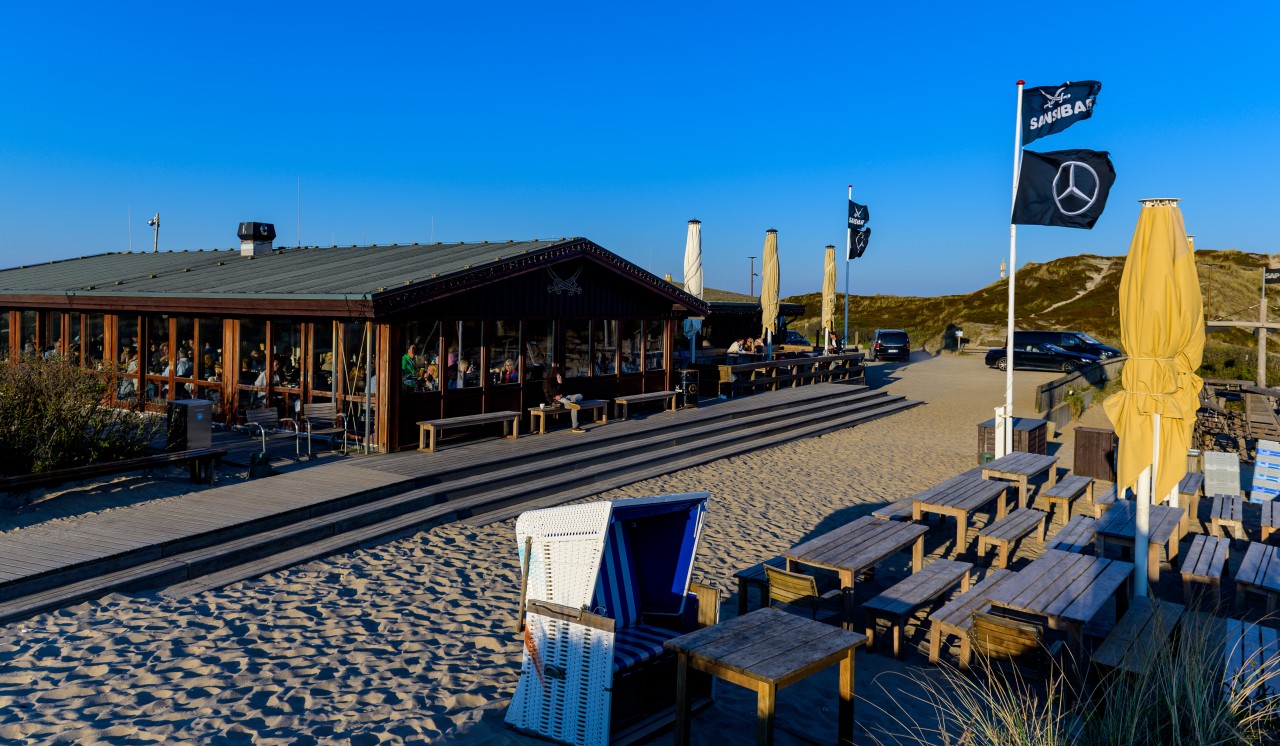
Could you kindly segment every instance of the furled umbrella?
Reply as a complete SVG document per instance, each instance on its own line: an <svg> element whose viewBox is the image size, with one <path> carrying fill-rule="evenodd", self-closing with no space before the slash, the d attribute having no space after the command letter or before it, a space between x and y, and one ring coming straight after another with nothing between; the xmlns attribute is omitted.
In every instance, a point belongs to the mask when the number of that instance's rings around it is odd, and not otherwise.
<svg viewBox="0 0 1280 746"><path fill-rule="evenodd" d="M821 325L823 330L822 348L829 351L829 341L834 325L834 318L836 298L836 269L835 248L832 244L825 247L825 256L822 297Z"/></svg>
<svg viewBox="0 0 1280 746"><path fill-rule="evenodd" d="M766 339L770 359L772 355L773 336L776 334L779 311L779 289L780 279L777 240L777 230L770 228L766 233L763 256L761 294L762 322L762 334Z"/></svg>
<svg viewBox="0 0 1280 746"><path fill-rule="evenodd" d="M701 254L700 221L693 219L688 222L687 238L684 259L684 291L700 299L703 299L703 274ZM684 334L690 341L690 366L695 362L696 352L696 337L701 332L702 318L686 318L683 323Z"/></svg>
<svg viewBox="0 0 1280 746"><path fill-rule="evenodd" d="M1176 199L1144 200L1120 283L1119 304L1122 345L1128 357L1121 375L1123 390L1103 403L1118 436L1117 492L1134 485L1137 494L1135 547L1144 548L1148 545L1150 504L1173 492L1186 472L1186 454L1191 442L1202 381L1195 373L1202 361L1204 342L1203 308L1194 255L1186 239L1186 230ZM1148 553L1140 549L1134 552L1137 595L1146 595Z"/></svg>

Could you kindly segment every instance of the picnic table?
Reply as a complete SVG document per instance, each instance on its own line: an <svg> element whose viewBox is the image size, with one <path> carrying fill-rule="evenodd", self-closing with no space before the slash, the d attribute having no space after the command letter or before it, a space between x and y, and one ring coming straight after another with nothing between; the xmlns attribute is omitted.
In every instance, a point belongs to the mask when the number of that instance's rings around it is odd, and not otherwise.
<svg viewBox="0 0 1280 746"><path fill-rule="evenodd" d="M955 517L956 523L956 536L955 555L959 554L966 550L968 524L970 515L994 501L996 520L1003 518L1006 512L1005 494L1008 484L986 480L975 474L966 473L952 478L919 493L912 498L912 520L919 521L925 512Z"/></svg>
<svg viewBox="0 0 1280 746"><path fill-rule="evenodd" d="M1024 508L1028 506L1029 479L1044 472L1048 472L1048 485L1053 486L1057 480L1056 467L1058 457L1054 456L1020 452L1014 452L982 465L982 479L999 479L1017 482L1019 486L1019 507Z"/></svg>
<svg viewBox="0 0 1280 746"><path fill-rule="evenodd" d="M1050 549L1013 576L992 589L987 596L992 605L1045 618L1050 628L1065 631L1076 661L1083 660L1083 626L1098 614L1109 599L1116 597L1118 616L1126 610L1128 595L1128 582L1134 568L1132 563Z"/></svg>
<svg viewBox="0 0 1280 746"><path fill-rule="evenodd" d="M1176 557L1182 533L1184 509L1158 505L1151 505L1149 511L1148 579L1153 583L1158 583L1160 570L1159 548L1165 545L1167 557L1171 564ZM1134 550L1136 526L1136 502L1127 500L1116 500L1114 506L1093 524L1096 553L1104 557L1107 544L1114 544Z"/></svg>
<svg viewBox="0 0 1280 746"><path fill-rule="evenodd" d="M853 588L858 574L876 565L886 558L911 546L913 572L919 571L923 565L923 538L928 528L915 523L882 520L872 516L865 516L783 552L789 571L797 571L800 564L832 570L838 574L844 593L844 622L849 625L852 618Z"/></svg>
<svg viewBox="0 0 1280 746"><path fill-rule="evenodd" d="M1206 633L1209 640L1220 640L1224 665L1223 674L1223 685L1230 690L1241 686L1251 687L1256 683L1256 693L1260 696L1266 695L1275 696L1280 690L1280 639L1275 628L1234 619L1222 618L1202 611L1189 611L1184 614L1182 625L1210 631Z"/></svg>
<svg viewBox="0 0 1280 746"><path fill-rule="evenodd" d="M838 743L853 744L855 650L868 639L863 635L770 608L765 608L664 642L666 648L677 653L676 724L675 744L687 746L690 739L690 699L687 681L689 669L705 672L757 692L757 745L773 744L776 697L778 691L836 663L840 666L839 684Z"/></svg>
<svg viewBox="0 0 1280 746"><path fill-rule="evenodd" d="M1091 661L1095 666L1138 674L1150 669L1150 664L1161 648L1167 644L1185 609L1182 605L1145 597L1137 597L1132 600L1131 606L1104 641L1092 654Z"/></svg>

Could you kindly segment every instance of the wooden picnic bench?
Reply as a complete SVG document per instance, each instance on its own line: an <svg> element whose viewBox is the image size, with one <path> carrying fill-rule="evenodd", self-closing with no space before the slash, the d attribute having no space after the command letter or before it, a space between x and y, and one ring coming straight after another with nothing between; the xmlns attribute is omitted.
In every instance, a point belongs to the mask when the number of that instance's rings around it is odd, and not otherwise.
<svg viewBox="0 0 1280 746"><path fill-rule="evenodd" d="M969 633L974 612L985 612L991 610L991 604L987 599L988 594L998 585L1014 575L1013 571L1006 569L992 571L981 581L968 590L957 596L929 616L931 624L929 639L929 662L936 664L939 658L941 643L944 635L957 635L960 639L959 667L963 670L968 670L971 656Z"/></svg>
<svg viewBox="0 0 1280 746"><path fill-rule="evenodd" d="M1280 528L1280 500L1273 500L1261 502L1261 541L1266 542L1274 531Z"/></svg>
<svg viewBox="0 0 1280 746"><path fill-rule="evenodd" d="M1212 605L1216 606L1219 602L1221 581L1228 561L1230 541L1225 538L1199 534L1194 538L1190 547L1182 562L1181 570L1184 598L1189 604L1200 589L1207 587L1206 593Z"/></svg>
<svg viewBox="0 0 1280 746"><path fill-rule="evenodd" d="M226 455L226 448L201 448L181 451L159 453L128 459L90 464L57 470L0 478L0 493L19 493L38 488L46 487L98 477L171 465L190 464L190 480L209 484L213 483L214 463Z"/></svg>
<svg viewBox="0 0 1280 746"><path fill-rule="evenodd" d="M1038 531L1038 539L1043 543L1046 523L1048 514L1040 510L1029 508L1020 508L1001 519L985 527L979 531L977 542L977 552L979 557L985 557L987 546L994 545L1000 549L995 568L1006 568L1012 545L1034 531Z"/></svg>
<svg viewBox="0 0 1280 746"><path fill-rule="evenodd" d="M1118 670L1129 673L1140 674L1151 669L1151 663L1168 642L1184 611L1184 606L1147 597L1132 598L1130 607L1100 645L1092 652L1091 663L1098 668Z"/></svg>
<svg viewBox="0 0 1280 746"><path fill-rule="evenodd" d="M1028 507L1029 483L1030 478L1048 472L1048 486L1054 486L1057 480L1056 465L1059 457L1021 452L1014 452L982 465L982 479L998 479L1016 482L1019 488L1019 497L1018 504L1020 508Z"/></svg>
<svg viewBox="0 0 1280 746"><path fill-rule="evenodd" d="M894 657L900 659L902 655L902 629L907 619L922 607L934 601L959 583L963 592L969 589L972 563L939 559L862 604L867 617L867 650L873 650L877 623L883 621L889 625Z"/></svg>
<svg viewBox="0 0 1280 746"><path fill-rule="evenodd" d="M669 401L668 411L676 412L676 403L677 391L661 391L617 397L614 399L615 405L615 419L623 420L627 418L629 405L655 401Z"/></svg>
<svg viewBox="0 0 1280 746"><path fill-rule="evenodd" d="M1219 642L1223 666L1223 683L1230 691L1245 687L1253 690L1257 696L1274 696L1280 689L1280 668L1275 662L1280 656L1280 636L1274 628L1260 624L1252 624L1241 620L1219 617L1203 611L1186 611L1183 617L1182 625L1204 630L1208 640Z"/></svg>
<svg viewBox="0 0 1280 746"><path fill-rule="evenodd" d="M1177 555L1185 509L1152 504L1149 508L1148 521L1148 578L1153 584L1158 583L1160 570L1159 549L1164 546L1167 559L1171 564ZM1104 558L1107 544L1111 544L1127 548L1135 552L1137 502L1128 500L1118 500L1112 509L1094 523L1096 555Z"/></svg>
<svg viewBox="0 0 1280 746"><path fill-rule="evenodd" d="M718 393L725 396L734 396L741 392L757 389L775 390L784 386L795 387L808 383L859 378L863 369L860 363L863 356L859 353L845 353L833 355L808 356L767 361L763 360L743 363L730 363L717 366L719 372Z"/></svg>
<svg viewBox="0 0 1280 746"><path fill-rule="evenodd" d="M1095 518L1100 519L1104 513L1114 505L1117 499L1117 489L1114 485L1104 491L1094 499L1093 506L1095 513Z"/></svg>
<svg viewBox="0 0 1280 746"><path fill-rule="evenodd" d="M914 498L910 497L887 504L871 512L872 516L886 520L910 520L913 518L914 504Z"/></svg>
<svg viewBox="0 0 1280 746"><path fill-rule="evenodd" d="M1088 516L1075 516L1052 538L1045 548L1079 553L1083 553L1093 546L1095 538L1093 528L1096 519Z"/></svg>
<svg viewBox="0 0 1280 746"><path fill-rule="evenodd" d="M786 559L779 555L735 573L733 577L738 580L738 616L748 613L749 597L749 591L754 588L758 592L761 606L768 606L768 581L765 567L770 566L784 570L786 566Z"/></svg>
<svg viewBox="0 0 1280 746"><path fill-rule="evenodd" d="M1066 523L1071 517L1071 505L1074 500L1085 494L1091 506L1093 504L1094 478L1087 476L1069 475L1043 491L1042 495L1047 501L1049 514L1053 515L1055 504L1060 505L1063 513L1063 522Z"/></svg>
<svg viewBox="0 0 1280 746"><path fill-rule="evenodd" d="M546 434L547 416L556 416L564 414L572 410L558 403L553 406L529 407L531 431L540 434ZM594 422L608 422L608 400L601 400L591 399L577 402L580 411L591 411Z"/></svg>
<svg viewBox="0 0 1280 746"><path fill-rule="evenodd" d="M1212 507L1210 525L1210 533L1216 536L1222 534L1224 528L1230 530L1231 536L1238 540L1246 540L1243 524L1243 499L1237 495L1227 495L1217 494L1212 497Z"/></svg>
<svg viewBox="0 0 1280 746"><path fill-rule="evenodd" d="M913 521L920 521L925 512L953 516L956 521L956 536L955 555L967 550L967 533L970 514L995 501L995 519L1003 518L1006 511L1005 495L1008 485L1002 482L988 481L967 472L936 485L913 496Z"/></svg>
<svg viewBox="0 0 1280 746"><path fill-rule="evenodd" d="M1188 472L1179 483L1177 490L1181 506L1187 510L1184 520L1183 533L1188 531L1188 521L1196 521L1198 526L1199 507L1201 492L1204 481L1204 474L1197 472Z"/></svg>
<svg viewBox="0 0 1280 746"><path fill-rule="evenodd" d="M495 412L417 422L420 429L419 451L434 452L436 447L437 435L445 430L461 427L471 427L500 422L503 423L503 438L519 439L519 431L520 413L512 411L499 411ZM428 444L428 432L430 436Z"/></svg>
<svg viewBox="0 0 1280 746"><path fill-rule="evenodd" d="M1246 600L1246 593L1253 592L1262 595L1266 600L1266 609L1268 614L1276 612L1280 596L1280 548L1254 542L1250 542L1244 558L1236 575L1236 605L1241 608Z"/></svg>

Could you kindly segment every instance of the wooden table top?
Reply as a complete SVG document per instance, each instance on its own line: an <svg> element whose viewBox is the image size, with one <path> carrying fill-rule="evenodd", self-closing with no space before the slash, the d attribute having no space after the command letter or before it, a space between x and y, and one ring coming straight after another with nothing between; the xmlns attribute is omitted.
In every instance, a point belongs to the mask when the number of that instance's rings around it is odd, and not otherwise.
<svg viewBox="0 0 1280 746"><path fill-rule="evenodd" d="M1026 476L1031 476L1053 467L1058 460L1058 456L1044 455L1022 452L1014 452L982 465L983 470L988 472Z"/></svg>
<svg viewBox="0 0 1280 746"><path fill-rule="evenodd" d="M763 608L725 622L680 636L666 642L666 648L689 656L696 661L736 673L754 680L772 683L781 688L828 666L844 657L867 640L865 635L818 622L772 608Z"/></svg>
<svg viewBox="0 0 1280 746"><path fill-rule="evenodd" d="M1146 664L1169 640L1185 609L1182 605L1157 600L1146 597L1133 598L1130 608L1099 647L1091 655L1093 663L1136 673L1144 669Z"/></svg>
<svg viewBox="0 0 1280 746"><path fill-rule="evenodd" d="M1264 678L1258 691L1265 687L1272 694L1280 687L1280 670L1271 662L1280 656L1280 636L1274 628L1261 624L1255 624L1235 619L1223 618L1199 611L1186 611L1182 623L1186 627L1208 630L1204 633L1211 644L1218 645L1224 660L1223 682L1229 686L1234 686Z"/></svg>
<svg viewBox="0 0 1280 746"><path fill-rule="evenodd" d="M865 516L783 552L784 557L799 563L836 570L849 570L856 573L875 565L887 557L901 550L927 532L927 527L909 522L882 520L873 516Z"/></svg>
<svg viewBox="0 0 1280 746"><path fill-rule="evenodd" d="M1134 539L1136 530L1136 502L1128 500L1116 500L1114 505L1099 519L1093 525L1094 533L1113 538ZM1153 544L1166 544L1178 529L1186 509L1152 504L1149 515L1149 542Z"/></svg>
<svg viewBox="0 0 1280 746"><path fill-rule="evenodd" d="M1008 487L1008 483L982 479L980 475L961 475L919 493L911 498L916 502L926 505L956 509L973 512L1003 494Z"/></svg>
<svg viewBox="0 0 1280 746"><path fill-rule="evenodd" d="M990 602L1011 609L1082 624L1090 620L1134 572L1133 563L1088 556L1051 549L991 591L987 597Z"/></svg>

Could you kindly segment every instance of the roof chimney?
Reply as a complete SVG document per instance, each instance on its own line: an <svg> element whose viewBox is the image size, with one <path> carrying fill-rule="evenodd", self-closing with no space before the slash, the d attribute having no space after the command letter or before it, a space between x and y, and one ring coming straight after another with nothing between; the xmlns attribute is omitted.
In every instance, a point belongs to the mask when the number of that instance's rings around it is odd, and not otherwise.
<svg viewBox="0 0 1280 746"><path fill-rule="evenodd" d="M260 253L270 252L273 248L272 243L276 235L274 224L270 223L250 222L243 222L239 224L238 236L241 240L241 248L240 252L242 256L253 257Z"/></svg>

